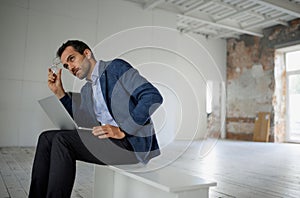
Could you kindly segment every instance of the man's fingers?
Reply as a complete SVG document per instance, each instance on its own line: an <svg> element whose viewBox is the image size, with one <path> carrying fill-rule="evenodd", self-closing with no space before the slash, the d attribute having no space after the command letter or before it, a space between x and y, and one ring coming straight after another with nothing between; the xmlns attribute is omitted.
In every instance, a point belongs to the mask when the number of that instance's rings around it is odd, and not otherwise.
<svg viewBox="0 0 300 198"><path fill-rule="evenodd" d="M59 81L61 78L62 73L62 69L59 69L57 73L57 77Z"/></svg>
<svg viewBox="0 0 300 198"><path fill-rule="evenodd" d="M57 75L53 73L51 69L49 67L48 72L48 81L51 82L55 82L56 78Z"/></svg>
<svg viewBox="0 0 300 198"><path fill-rule="evenodd" d="M92 131L93 135L97 136L105 134L107 134L107 132L99 131L93 131L93 133Z"/></svg>
<svg viewBox="0 0 300 198"><path fill-rule="evenodd" d="M108 132L106 131L108 130L106 130L101 127L94 127L92 132L95 136L102 135Z"/></svg>
<svg viewBox="0 0 300 198"><path fill-rule="evenodd" d="M107 126L96 126L98 127L94 127L92 133L95 137L96 136L101 139L112 137L113 137L113 134L111 128Z"/></svg>
<svg viewBox="0 0 300 198"><path fill-rule="evenodd" d="M93 128L92 134L97 137L101 139L108 138L112 138L121 139L125 137L125 133L121 132L119 128L114 126L108 125L104 125L106 126L97 126Z"/></svg>
<svg viewBox="0 0 300 198"><path fill-rule="evenodd" d="M109 133L104 132L101 132L97 133L93 133L94 135L95 136L99 138L100 139L102 139L110 137Z"/></svg>
<svg viewBox="0 0 300 198"><path fill-rule="evenodd" d="M48 79L48 81L53 82L55 82L56 78L55 76L49 76Z"/></svg>
<svg viewBox="0 0 300 198"><path fill-rule="evenodd" d="M101 135L97 136L99 139L103 139L108 138L110 137L106 134Z"/></svg>

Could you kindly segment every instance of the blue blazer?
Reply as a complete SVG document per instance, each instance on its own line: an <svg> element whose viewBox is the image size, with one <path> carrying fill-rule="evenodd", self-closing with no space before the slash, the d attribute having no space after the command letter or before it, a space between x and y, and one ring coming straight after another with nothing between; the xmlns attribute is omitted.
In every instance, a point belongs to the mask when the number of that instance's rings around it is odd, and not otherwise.
<svg viewBox="0 0 300 198"><path fill-rule="evenodd" d="M158 90L149 82L145 78L140 75L138 71L125 61L120 59L116 59L112 61L100 61L99 68L99 79L104 99L110 113L120 128L126 134L125 138L130 142L137 157L140 162L146 163L152 158L160 154L159 148L154 129L154 126L150 116L160 105L164 101ZM79 97L76 97L67 95L61 99L61 101L70 114L71 114L79 126L90 127L99 125L94 112L93 105L92 87L90 82L87 82L82 88Z"/></svg>

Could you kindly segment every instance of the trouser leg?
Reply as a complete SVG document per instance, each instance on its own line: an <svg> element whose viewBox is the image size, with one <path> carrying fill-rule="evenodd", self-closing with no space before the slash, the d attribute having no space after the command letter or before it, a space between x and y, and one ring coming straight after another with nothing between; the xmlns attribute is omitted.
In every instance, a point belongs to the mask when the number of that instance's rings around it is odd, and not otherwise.
<svg viewBox="0 0 300 198"><path fill-rule="evenodd" d="M29 198L41 197L40 198L46 197L48 182L49 175L50 159L52 143L52 141L54 137L59 131L47 131L42 133L39 137L38 142L36 149L34 160L32 168L32 172L31 183L29 193Z"/></svg>
<svg viewBox="0 0 300 198"><path fill-rule="evenodd" d="M47 189L47 198L53 197L62 198L66 197L66 198L71 196L71 194L75 177L76 167L76 159L69 142L65 140L64 134L57 134L54 138L51 152L51 156L49 177L49 181Z"/></svg>
<svg viewBox="0 0 300 198"><path fill-rule="evenodd" d="M96 141L97 151L105 154L100 156L104 156L105 162L96 157L92 154L90 152L82 142L81 138L76 131L49 131L41 134L38 144L32 172L32 180L29 197L53 197L57 198L70 197L75 179L76 165L76 160L79 160L102 165L110 163L110 164L137 163L134 153L128 152L123 153L124 148L128 148L128 143L124 140L108 140L110 139L100 140L89 133L84 133L87 139Z"/></svg>

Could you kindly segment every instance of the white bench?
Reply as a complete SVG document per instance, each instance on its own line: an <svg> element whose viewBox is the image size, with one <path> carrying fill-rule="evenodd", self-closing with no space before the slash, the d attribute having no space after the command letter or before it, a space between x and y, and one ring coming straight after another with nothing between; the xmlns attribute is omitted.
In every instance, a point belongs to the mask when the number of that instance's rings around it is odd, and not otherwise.
<svg viewBox="0 0 300 198"><path fill-rule="evenodd" d="M133 172L125 171L124 166L100 166L96 165L95 168L94 194L94 198L144 198L208 198L209 191L209 187L216 186L216 182L208 181L195 176L184 173L177 169L170 166L146 172L145 171Z"/></svg>

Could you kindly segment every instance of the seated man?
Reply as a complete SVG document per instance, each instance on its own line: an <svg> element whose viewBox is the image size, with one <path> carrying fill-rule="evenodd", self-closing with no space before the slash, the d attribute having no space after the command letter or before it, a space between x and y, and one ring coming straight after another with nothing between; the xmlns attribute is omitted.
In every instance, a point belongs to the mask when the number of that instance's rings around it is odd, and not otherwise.
<svg viewBox="0 0 300 198"><path fill-rule="evenodd" d="M163 101L162 97L157 89L143 77L128 63L120 59L116 59L108 62L102 61L96 61L92 51L84 42L76 40L69 40L58 49L57 55L60 59L63 66L79 79L87 81L80 91L80 98L76 100L66 93L63 87L61 77L62 69L58 70L57 74L53 73L49 68L48 75L48 86L52 92L56 95L77 123L81 126L92 128L92 131L84 130L63 130L45 131L39 137L33 165L31 183L29 197L35 197L39 198L48 197L70 197L74 182L76 170L76 160L93 163L101 165L132 164L141 162L145 164L152 158L160 154L159 148L155 134L153 124L150 117Z"/></svg>

